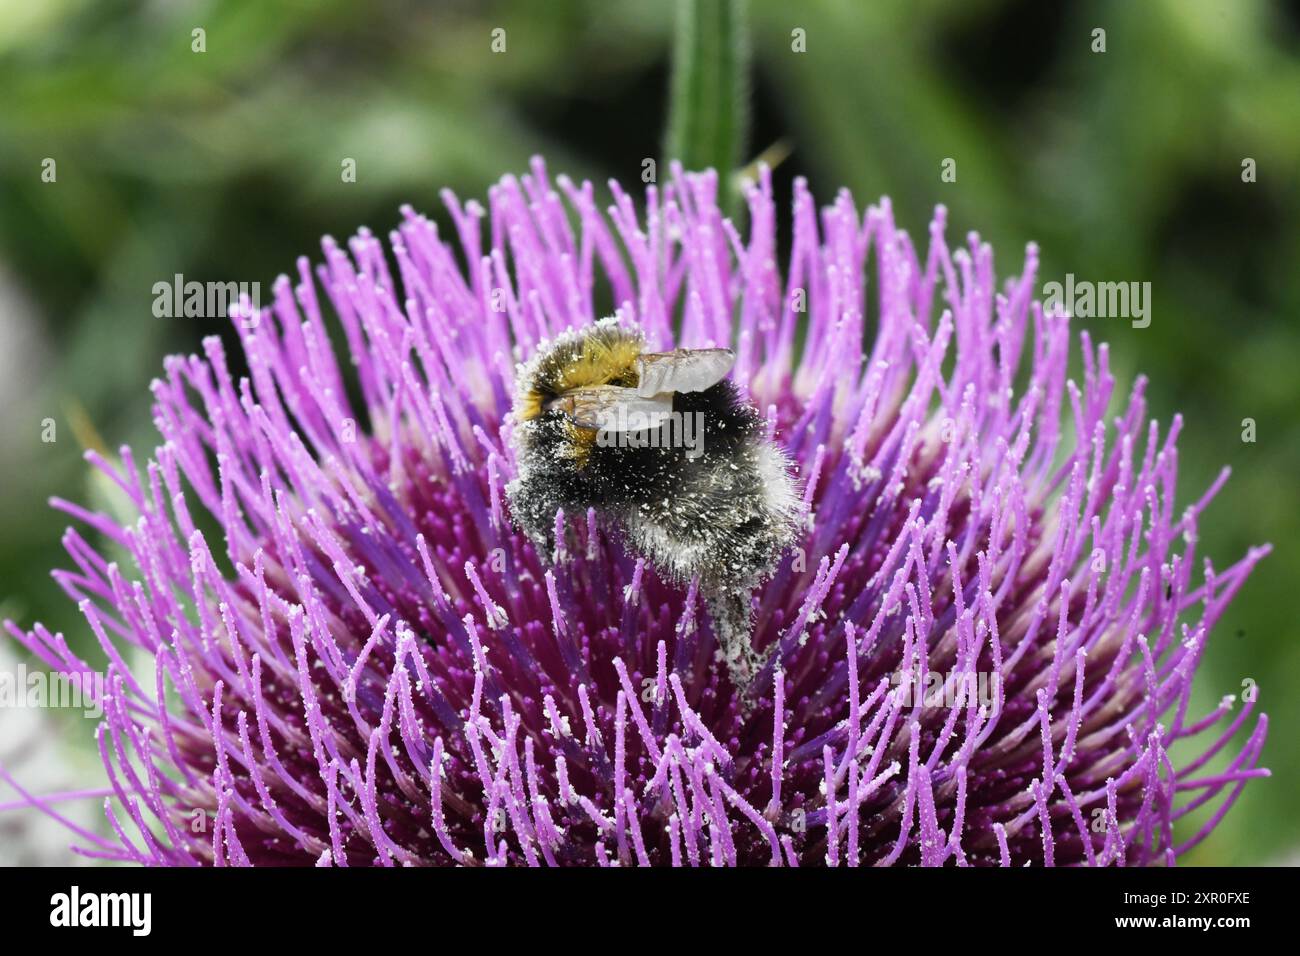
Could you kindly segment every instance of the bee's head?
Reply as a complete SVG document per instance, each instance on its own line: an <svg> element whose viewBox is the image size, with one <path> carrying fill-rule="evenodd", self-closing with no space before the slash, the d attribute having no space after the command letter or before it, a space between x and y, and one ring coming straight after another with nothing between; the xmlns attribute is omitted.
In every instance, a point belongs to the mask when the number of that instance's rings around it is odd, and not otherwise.
<svg viewBox="0 0 1300 956"><path fill-rule="evenodd" d="M529 422L551 412L562 413L557 404L566 395L585 388L608 385L635 388L640 380L636 361L644 349L644 338L639 330L625 328L612 320L604 320L592 326L562 335L544 346L520 371L513 414L517 422Z"/></svg>
<svg viewBox="0 0 1300 956"><path fill-rule="evenodd" d="M584 466L600 431L641 430L645 423L672 413L674 393L708 390L724 378L734 362L734 354L728 349L677 350L665 353L645 353L645 340L639 329L622 327L615 319L605 319L588 328L567 332L546 345L519 371L513 414L525 447L550 447L556 457L570 459Z"/></svg>

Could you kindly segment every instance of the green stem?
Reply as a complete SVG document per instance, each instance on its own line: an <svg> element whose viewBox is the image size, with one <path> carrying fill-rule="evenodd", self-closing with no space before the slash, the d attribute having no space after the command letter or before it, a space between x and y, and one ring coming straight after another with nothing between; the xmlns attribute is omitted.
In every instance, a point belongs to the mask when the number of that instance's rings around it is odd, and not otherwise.
<svg viewBox="0 0 1300 956"><path fill-rule="evenodd" d="M689 170L715 168L722 180L722 200L729 206L735 198L730 179L741 163L748 127L748 80L749 52L744 0L679 0L674 45L669 117L665 147L668 160L677 159Z"/></svg>

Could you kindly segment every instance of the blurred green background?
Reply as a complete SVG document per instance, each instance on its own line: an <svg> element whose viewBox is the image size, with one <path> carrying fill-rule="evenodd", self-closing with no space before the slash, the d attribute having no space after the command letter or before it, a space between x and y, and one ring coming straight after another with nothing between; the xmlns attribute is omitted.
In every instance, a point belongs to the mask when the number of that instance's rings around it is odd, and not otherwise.
<svg viewBox="0 0 1300 956"><path fill-rule="evenodd" d="M85 629L46 571L65 562L58 540L66 521L44 505L49 494L94 501L101 496L80 456L82 440L153 448L147 385L166 353L192 350L224 321L154 318L152 285L179 272L190 279L270 282L329 233L345 238L363 223L386 232L403 201L443 218L437 192L446 185L471 198L540 151L556 172L638 184L643 158L661 156L674 8L668 2L187 2L87 0L0 3L0 612L28 624L39 619L71 635ZM1002 272L1018 267L1026 240L1041 243L1045 278L1151 281L1151 327L1098 318L1078 323L1109 342L1122 389L1139 370L1150 375L1153 415L1185 413L1180 487L1190 503L1226 462L1235 474L1201 524L1201 551L1224 568L1256 542L1276 545L1214 634L1197 687L1204 707L1255 679L1272 724L1264 761L1276 776L1250 786L1230 817L1186 862L1210 865L1300 861L1300 816L1293 805L1300 773L1300 625L1297 621L1300 431L1296 365L1300 357L1300 5L1262 0L846 0L791 4L752 4L752 127L747 157L783 139L793 151L776 172L780 190L804 174L824 202L846 185L862 205L888 193L913 235L922 235L936 201L950 207L950 240L974 228L995 244ZM958 182L939 181L943 158L957 159ZM342 158L357 159L357 182L340 182ZM57 420L58 442L41 443L42 419ZM507 29L504 55L488 49L493 28ZM57 160L57 183L41 182L44 158ZM806 30L807 52L791 52L793 28ZM206 53L191 52L193 28L206 30ZM1242 419L1257 421L1257 442L1242 442ZM1242 183L1244 158L1256 160L1258 182ZM1091 52L1095 27L1106 29L1106 53Z"/></svg>

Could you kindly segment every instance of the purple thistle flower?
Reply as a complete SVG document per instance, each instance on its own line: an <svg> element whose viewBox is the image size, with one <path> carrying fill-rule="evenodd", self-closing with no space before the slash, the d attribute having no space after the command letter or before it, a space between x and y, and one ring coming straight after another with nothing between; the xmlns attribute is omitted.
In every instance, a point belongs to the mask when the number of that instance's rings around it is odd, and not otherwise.
<svg viewBox="0 0 1300 956"><path fill-rule="evenodd" d="M1168 864L1217 825L1257 767L1267 723L1262 714L1222 771L1205 768L1252 718L1253 701L1189 717L1192 680L1211 628L1266 548L1193 580L1198 518L1228 473L1190 507L1175 509L1178 418L1165 433L1146 419L1141 378L1114 420L1107 350L1082 333L1082 384L1068 378L1069 320L1034 301L1037 249L1029 245L1021 271L999 286L991 249L976 236L950 250L941 207L921 248L896 226L887 199L860 214L846 191L819 213L802 181L795 184L791 257L784 278L777 264L775 199L767 171L747 191L749 239L718 211L715 174L683 175L647 192L643 217L617 183L606 215L589 184L551 183L541 161L492 188L488 208L445 194L460 252L409 207L386 247L367 230L276 284L271 308L235 315L249 374L237 377L218 338L204 340L204 357L171 357L153 388L162 443L142 473L126 448L119 467L91 453L139 511L131 524L54 502L131 557L131 569L107 562L76 529L64 539L76 568L56 575L84 612L109 661L98 743L114 799L104 801L112 838L77 828L84 854L156 864ZM753 596L756 648L771 653L743 699L728 679L699 590L667 585L589 513L556 515L556 554L541 556L511 525L503 489L516 472L507 423L516 366L562 330L596 321L602 289L655 348L734 346L735 376L799 470L805 515L799 543ZM52 669L88 671L59 634L8 629ZM1217 800L1210 821L1179 845L1173 821ZM326 311L334 311L347 341L345 362L331 348ZM1176 766L1172 745L1195 737L1201 756ZM359 408L344 386L355 371Z"/></svg>

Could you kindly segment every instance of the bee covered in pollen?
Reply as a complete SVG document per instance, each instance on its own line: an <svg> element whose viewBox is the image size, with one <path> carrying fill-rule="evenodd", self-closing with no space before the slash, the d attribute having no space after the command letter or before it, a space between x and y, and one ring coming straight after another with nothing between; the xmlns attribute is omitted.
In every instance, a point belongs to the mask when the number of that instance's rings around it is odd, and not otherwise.
<svg viewBox="0 0 1300 956"><path fill-rule="evenodd" d="M554 551L555 513L593 510L666 579L683 585L698 577L721 652L734 685L745 689L762 661L751 644L750 591L773 571L781 552L796 539L800 504L784 453L766 438L765 420L726 377L735 360L729 349L678 350L662 353L646 352L643 334L607 318L591 326L567 332L544 344L517 373L513 434L519 475L505 488L514 522L548 559Z"/></svg>

